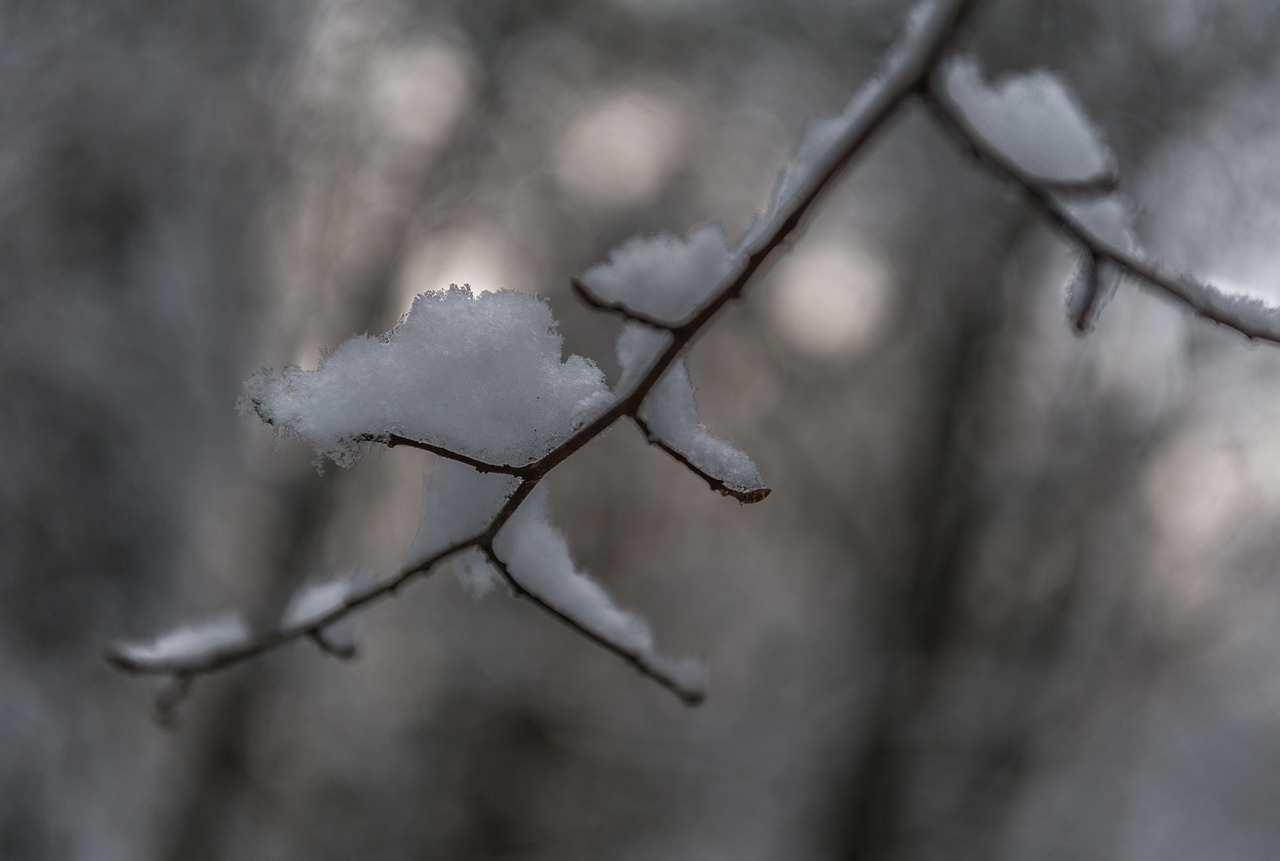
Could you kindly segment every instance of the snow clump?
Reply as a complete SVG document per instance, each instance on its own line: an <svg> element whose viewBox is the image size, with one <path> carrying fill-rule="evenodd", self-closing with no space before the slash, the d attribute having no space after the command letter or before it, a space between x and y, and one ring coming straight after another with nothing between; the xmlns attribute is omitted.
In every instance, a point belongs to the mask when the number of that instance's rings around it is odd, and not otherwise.
<svg viewBox="0 0 1280 861"><path fill-rule="evenodd" d="M480 472L459 462L445 460L425 475L420 524L410 550L406 567L416 567L417 563L471 538L488 528L519 483L514 476ZM468 591L480 598L497 584L497 575L478 553L468 552L455 557L454 570Z"/></svg>
<svg viewBox="0 0 1280 861"><path fill-rule="evenodd" d="M693 386L683 360L677 360L662 376L640 406L639 417L654 438L680 454L706 475L718 480L736 495L754 496L767 492L763 479L751 458L728 441L715 436L699 420Z"/></svg>
<svg viewBox="0 0 1280 861"><path fill-rule="evenodd" d="M1057 77L1045 71L1012 76L992 84L985 82L976 61L970 57L960 57L946 63L943 76L945 93L983 139L1041 182L1066 183L1086 181L1111 175L1115 169L1113 156L1065 84Z"/></svg>
<svg viewBox="0 0 1280 861"><path fill-rule="evenodd" d="M599 300L638 312L657 321L674 326L689 318L732 272L734 261L722 228L714 223L697 226L685 237L667 233L633 237L612 250L607 260L588 269L578 281Z"/></svg>
<svg viewBox="0 0 1280 861"><path fill-rule="evenodd" d="M684 697L701 700L705 685L705 671L696 661L669 658L656 651L649 625L637 615L620 610L602 587L574 565L564 534L550 524L545 487L539 486L498 533L493 547L520 586L601 639L611 644L643 665L653 668L672 678Z"/></svg>
<svg viewBox="0 0 1280 861"><path fill-rule="evenodd" d="M609 395L601 372L591 360L575 355L562 361L562 341L548 305L538 298L510 291L473 295L469 288L453 286L448 291L418 295L403 322L382 337L352 336L322 358L315 372L288 366L278 379L267 369L246 381L240 409L310 442L318 454L346 467L359 458L367 440L399 435L491 463L520 465L538 459L568 437L582 420L582 408L597 409L602 397Z"/></svg>

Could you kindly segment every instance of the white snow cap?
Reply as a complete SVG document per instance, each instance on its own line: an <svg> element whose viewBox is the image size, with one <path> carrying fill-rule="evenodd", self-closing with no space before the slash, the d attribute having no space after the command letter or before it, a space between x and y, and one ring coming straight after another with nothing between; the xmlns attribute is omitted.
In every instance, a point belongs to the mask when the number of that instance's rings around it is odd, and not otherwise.
<svg viewBox="0 0 1280 861"><path fill-rule="evenodd" d="M345 601L354 591L354 579L340 579L324 583L306 585L291 597L282 615L282 626L288 628L306 626L319 621L344 605Z"/></svg>
<svg viewBox="0 0 1280 861"><path fill-rule="evenodd" d="M903 66L918 49L920 40L930 27L932 17L942 10L937 0L923 0L912 7L906 18L903 33L885 55L878 71L857 90L838 114L810 121L805 127L801 139L788 163L781 172L773 190L768 208L757 217L738 242L738 249L751 249L776 227L775 222L789 211L803 190L817 182L821 169L835 156L838 145L845 137L864 125L877 105L883 106L884 89L901 71Z"/></svg>
<svg viewBox="0 0 1280 861"><path fill-rule="evenodd" d="M680 454L705 475L722 483L733 496L749 501L762 498L768 491L756 466L749 456L729 442L714 435L699 421L693 385L682 359L672 364L644 400L639 410L639 417L654 438Z"/></svg>
<svg viewBox="0 0 1280 861"><path fill-rule="evenodd" d="M976 60L965 55L946 62L943 74L945 93L961 111L970 125L990 144L1039 180L1051 183L1080 182L1107 176L1114 172L1115 167L1112 155L1068 88L1057 76L1042 70L1009 77L990 83L984 80Z"/></svg>
<svg viewBox="0 0 1280 861"><path fill-rule="evenodd" d="M574 565L564 535L549 523L545 486L540 486L529 497L498 534L493 547L519 584L537 597L642 664L672 679L684 697L701 700L705 686L705 670L696 661L671 659L656 652L648 624L640 617L617 608L605 590Z"/></svg>
<svg viewBox="0 0 1280 861"><path fill-rule="evenodd" d="M619 391L625 393L638 383L655 359L671 344L672 338L670 332L630 321L624 327L617 338L615 350L621 369L621 375L617 387Z"/></svg>
<svg viewBox="0 0 1280 861"><path fill-rule="evenodd" d="M652 439L680 454L694 467L708 477L719 481L729 493L742 501L757 501L769 493L760 474L750 457L729 442L713 435L699 420L693 386L682 358L672 364L645 398L638 412L638 418L647 427ZM669 345L671 336L668 332L637 323L628 323L617 338L616 351L622 372L618 387L623 393L635 385L661 351Z"/></svg>
<svg viewBox="0 0 1280 861"><path fill-rule="evenodd" d="M420 525L409 552L409 561L427 558L486 529L518 484L518 479L508 475L479 472L459 462L445 460L425 474Z"/></svg>
<svg viewBox="0 0 1280 861"><path fill-rule="evenodd" d="M814 182L818 171L833 155L837 145L850 130L863 121L865 113L874 102L877 91L883 84L883 77L879 75L859 87L840 114L811 121L805 127L800 142L788 163L782 171L772 193L770 207L747 232L742 241L743 247L748 247L760 238L771 222L787 209L806 184Z"/></svg>
<svg viewBox="0 0 1280 861"><path fill-rule="evenodd" d="M1133 226L1133 209L1128 199L1118 193L1113 193L1085 200L1065 200L1063 205L1077 225L1100 245L1109 246L1115 250L1132 254L1140 254Z"/></svg>
<svg viewBox="0 0 1280 861"><path fill-rule="evenodd" d="M606 261L587 269L578 280L591 294L604 302L617 304L667 324L679 324L694 313L732 271L734 260L722 228L714 223L697 226L684 237L669 233L632 237L611 251Z"/></svg>
<svg viewBox="0 0 1280 861"><path fill-rule="evenodd" d="M562 361L562 339L546 302L514 291L473 295L469 288L453 286L448 291L420 295L401 324L381 337L353 336L322 358L315 372L289 366L278 380L267 369L246 380L241 412L256 411L263 419L310 442L318 454L346 467L362 454L361 436L381 438L397 434L492 463L519 464L536 460L572 433L584 405L598 406L600 396L609 394L600 371L590 360L574 355Z"/></svg>
<svg viewBox="0 0 1280 861"><path fill-rule="evenodd" d="M113 648L113 652L126 662L137 665L177 663L195 660L241 645L248 640L249 633L244 621L238 614L232 613L175 629L158 637L150 643L118 643Z"/></svg>

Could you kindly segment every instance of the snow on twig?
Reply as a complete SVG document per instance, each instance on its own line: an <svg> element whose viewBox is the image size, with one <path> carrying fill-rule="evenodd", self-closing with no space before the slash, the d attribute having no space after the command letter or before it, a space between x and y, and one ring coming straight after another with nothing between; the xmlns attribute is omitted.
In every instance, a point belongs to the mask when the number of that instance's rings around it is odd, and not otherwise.
<svg viewBox="0 0 1280 861"><path fill-rule="evenodd" d="M1189 308L1195 314L1232 329L1251 339L1280 344L1280 309L1253 297L1226 293L1211 285L1185 275L1168 273L1140 252L1132 235L1128 204L1114 194L1082 200L1074 194L1061 195L1055 185L1028 170L1015 154L1003 150L991 136L990 129L976 125L965 104L957 102L947 80L935 79L922 92L923 100L939 126L975 158L980 166L1017 186L1046 221L1070 241L1082 248L1087 257L1079 294L1074 286L1068 300L1074 324L1080 332L1088 328L1096 314L1099 290L1097 268L1103 263Z"/></svg>

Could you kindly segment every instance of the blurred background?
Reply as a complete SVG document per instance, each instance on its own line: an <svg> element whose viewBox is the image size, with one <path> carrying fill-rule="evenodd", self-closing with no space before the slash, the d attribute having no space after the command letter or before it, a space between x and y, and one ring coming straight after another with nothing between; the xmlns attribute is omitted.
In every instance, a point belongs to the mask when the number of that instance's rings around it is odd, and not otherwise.
<svg viewBox="0 0 1280 861"><path fill-rule="evenodd" d="M552 302L569 350L594 357L611 376L617 323L576 305L567 281L633 234L719 220L733 236L760 210L806 119L838 111L898 31L906 4L820 0L283 0L279 1L7 0L0 18L0 858L26 859L1179 859L1267 857L1280 840L1280 398L1280 351L1253 345L1123 283L1090 336L1072 336L1062 305L1076 256L912 109L872 146L792 251L696 345L689 362L707 424L752 453L775 492L753 507L723 498L621 426L552 475L553 505L577 558L627 607L647 616L666 652L704 657L712 674L709 702L693 710L529 606L497 595L476 603L450 575L426 578L358 619L359 660L341 664L302 644L199 683L169 731L151 719L159 683L119 676L101 660L103 647L236 607L268 619L301 583L399 565L413 535L426 453L374 450L352 469L316 469L310 450L233 410L240 382L262 366L305 365L349 334L390 329L417 293L458 284L535 292ZM1280 5L1253 0L991 0L966 39L988 70L1059 69L1116 150L1144 246L1171 266L1280 301L1275 237L1280 209Z"/></svg>

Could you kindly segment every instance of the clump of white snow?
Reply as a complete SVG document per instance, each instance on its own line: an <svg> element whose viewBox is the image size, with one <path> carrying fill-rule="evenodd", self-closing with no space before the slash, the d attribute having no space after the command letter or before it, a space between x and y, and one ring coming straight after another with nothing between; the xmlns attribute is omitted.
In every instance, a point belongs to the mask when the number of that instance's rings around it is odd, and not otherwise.
<svg viewBox="0 0 1280 861"><path fill-rule="evenodd" d="M445 460L425 474L420 524L409 553L409 560L423 559L475 536L487 528L520 482L517 478L505 474L481 473L459 462Z"/></svg>
<svg viewBox="0 0 1280 861"><path fill-rule="evenodd" d="M728 442L713 435L699 420L692 384L682 358L672 364L646 396L638 412L638 417L653 438L681 455L704 474L719 481L738 498L760 495L767 491L758 470L750 457ZM654 360L672 341L668 332L637 323L627 323L617 339L616 352L622 371L617 390L624 394L639 382Z"/></svg>
<svg viewBox="0 0 1280 861"><path fill-rule="evenodd" d="M976 61L970 57L959 57L947 62L943 74L945 93L981 137L1028 173L1045 183L1066 183L1088 181L1114 173L1114 159L1098 133L1065 84L1046 70L1014 76L989 84L983 78Z"/></svg>
<svg viewBox="0 0 1280 861"><path fill-rule="evenodd" d="M1094 240L1096 245L1131 254L1140 253L1133 227L1133 213L1129 200L1116 193L1085 200L1066 200L1063 204L1073 221Z"/></svg>
<svg viewBox="0 0 1280 861"><path fill-rule="evenodd" d="M1133 206L1126 196L1114 191L1083 195L1069 186L1113 177L1116 169L1114 156L1062 80L1043 70L988 83L984 80L975 60L966 56L950 61L943 70L946 94L976 135L1026 173L1024 180L1044 185L1054 196L1061 212L1085 243L1101 253L1141 256L1135 233ZM1073 321L1088 327L1116 285L1114 274L1095 272L1091 263L1083 263L1068 289L1067 306ZM1093 308L1084 308L1092 294Z"/></svg>
<svg viewBox="0 0 1280 861"><path fill-rule="evenodd" d="M783 170L772 194L771 205L764 218L757 222L757 226L766 224L789 206L807 184L813 181L827 161L834 157L838 144L849 131L860 122L869 106L873 104L878 91L883 84L882 76L877 76L859 88L839 114L809 122L806 126L797 149ZM755 239L755 228L749 232L749 242Z"/></svg>
<svg viewBox="0 0 1280 861"><path fill-rule="evenodd" d="M417 296L406 318L382 337L353 336L323 358L315 372L289 366L278 379L265 370L246 381L242 412L256 411L265 421L307 439L318 454L348 466L362 454L362 437L384 438L393 433L489 462L515 464L535 461L572 433L581 403L592 403L607 392L601 372L590 360L574 355L562 361L562 339L546 302L514 291L473 295L469 288L451 287L448 291Z"/></svg>
<svg viewBox="0 0 1280 861"><path fill-rule="evenodd" d="M342 606L353 592L354 580L342 579L324 583L305 586L291 597L282 615L282 626L286 628L305 626L318 622Z"/></svg>
<svg viewBox="0 0 1280 861"><path fill-rule="evenodd" d="M580 283L592 294L606 303L615 303L666 324L675 325L690 317L733 270L734 259L722 228L712 223L695 227L685 238L669 233L632 237L611 251L607 260L588 269L580 278Z"/></svg>
<svg viewBox="0 0 1280 861"><path fill-rule="evenodd" d="M617 387L619 392L625 395L628 390L639 381L653 362L671 343L672 337L669 332L636 323L628 323L619 334L616 344L616 353L621 369L621 375Z"/></svg>
<svg viewBox="0 0 1280 861"><path fill-rule="evenodd" d="M518 583L538 598L642 664L674 679L683 696L692 699L701 699L704 682L702 668L694 662L670 659L655 652L650 626L641 618L617 608L606 591L574 565L564 535L550 524L544 487L539 487L502 528L494 543L494 550Z"/></svg>
<svg viewBox="0 0 1280 861"><path fill-rule="evenodd" d="M695 401L695 392L683 360L678 360L667 370L642 403L638 415L654 438L685 457L690 463L705 474L720 481L736 495L759 494L766 490L762 477L751 458L728 441L715 436L700 422Z"/></svg>
<svg viewBox="0 0 1280 861"><path fill-rule="evenodd" d="M469 548L451 559L454 575L468 593L478 602L489 594L501 583L501 577L481 551L475 548Z"/></svg>
<svg viewBox="0 0 1280 861"><path fill-rule="evenodd" d="M232 613L182 627L161 635L149 643L120 643L113 646L113 652L127 663L138 665L180 663L202 658L240 645L248 640L249 633L244 621L238 614Z"/></svg>

